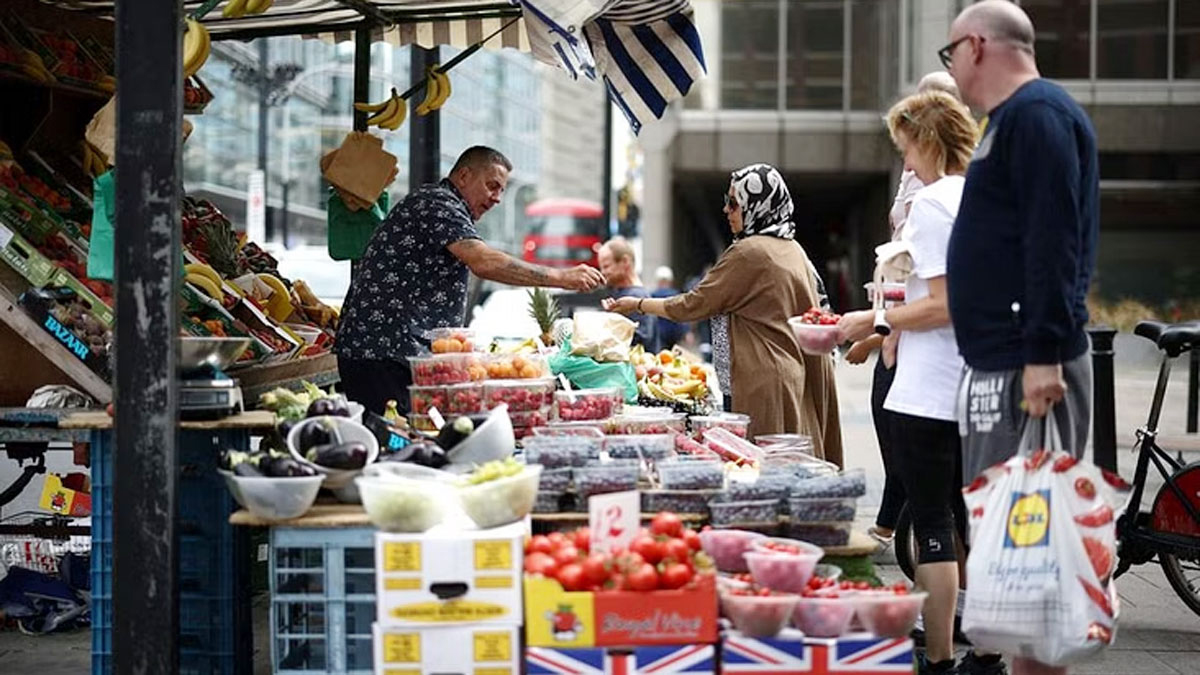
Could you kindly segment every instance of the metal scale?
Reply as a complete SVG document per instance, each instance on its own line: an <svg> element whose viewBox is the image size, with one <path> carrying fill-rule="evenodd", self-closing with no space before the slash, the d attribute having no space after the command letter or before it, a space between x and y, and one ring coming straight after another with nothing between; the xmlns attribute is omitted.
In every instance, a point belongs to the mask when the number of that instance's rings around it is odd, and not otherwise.
<svg viewBox="0 0 1200 675"><path fill-rule="evenodd" d="M235 362L252 342L249 338L207 338L186 337L180 338L179 361L179 402L180 418L190 420L212 420L239 414L244 410L242 392L235 379L226 374L225 369Z"/></svg>

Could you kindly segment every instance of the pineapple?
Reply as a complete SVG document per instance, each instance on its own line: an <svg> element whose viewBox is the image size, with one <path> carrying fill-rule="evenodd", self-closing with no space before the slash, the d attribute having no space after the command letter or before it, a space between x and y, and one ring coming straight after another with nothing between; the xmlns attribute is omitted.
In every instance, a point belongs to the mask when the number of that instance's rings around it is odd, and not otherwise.
<svg viewBox="0 0 1200 675"><path fill-rule="evenodd" d="M544 344L551 345L554 341L552 335L554 323L561 317L557 301L544 289L536 288L529 291L530 303L529 315L536 321L542 333L540 338Z"/></svg>
<svg viewBox="0 0 1200 675"><path fill-rule="evenodd" d="M200 236L205 243L205 251L208 263L223 277L232 279L242 275L243 271L239 253L240 243L236 235L226 223L216 222L210 222L201 225Z"/></svg>

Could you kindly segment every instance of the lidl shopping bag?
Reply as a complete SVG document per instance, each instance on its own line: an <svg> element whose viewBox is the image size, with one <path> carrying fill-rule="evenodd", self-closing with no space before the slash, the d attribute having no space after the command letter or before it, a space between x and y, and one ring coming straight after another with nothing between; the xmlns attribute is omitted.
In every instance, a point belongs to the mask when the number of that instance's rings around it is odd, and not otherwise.
<svg viewBox="0 0 1200 675"><path fill-rule="evenodd" d="M1052 447L1036 446L1027 427L1022 443L1023 451L1007 461L985 470L964 492L971 532L971 548L967 564L967 587L961 627L978 649L1031 658L1050 665L1067 665L1103 650L1115 637L1119 601L1112 578L1116 554L1114 507L1116 494L1098 469ZM1049 427L1053 442L1057 437L1056 425L1037 422L1027 426Z"/></svg>

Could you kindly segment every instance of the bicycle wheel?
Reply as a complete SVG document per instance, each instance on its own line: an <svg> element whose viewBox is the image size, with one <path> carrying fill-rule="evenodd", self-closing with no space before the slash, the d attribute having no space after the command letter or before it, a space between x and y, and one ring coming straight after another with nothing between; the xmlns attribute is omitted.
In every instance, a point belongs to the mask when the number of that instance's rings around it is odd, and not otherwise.
<svg viewBox="0 0 1200 675"><path fill-rule="evenodd" d="M1181 560L1172 554L1164 553L1159 553L1159 561L1165 575L1172 588L1188 607L1196 614L1200 616L1200 560Z"/></svg>
<svg viewBox="0 0 1200 675"><path fill-rule="evenodd" d="M898 565L909 580L915 582L915 570L918 557L917 545L912 526L911 514L906 504L901 507L894 531L893 546Z"/></svg>

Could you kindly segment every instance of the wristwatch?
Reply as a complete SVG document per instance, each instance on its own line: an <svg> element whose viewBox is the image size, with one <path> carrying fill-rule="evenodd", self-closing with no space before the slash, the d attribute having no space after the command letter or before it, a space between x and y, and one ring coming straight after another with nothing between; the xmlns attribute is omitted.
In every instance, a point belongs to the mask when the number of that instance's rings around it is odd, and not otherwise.
<svg viewBox="0 0 1200 675"><path fill-rule="evenodd" d="M876 333L883 336L886 336L890 334L893 329L886 319L886 309L877 309L875 312L874 328Z"/></svg>

